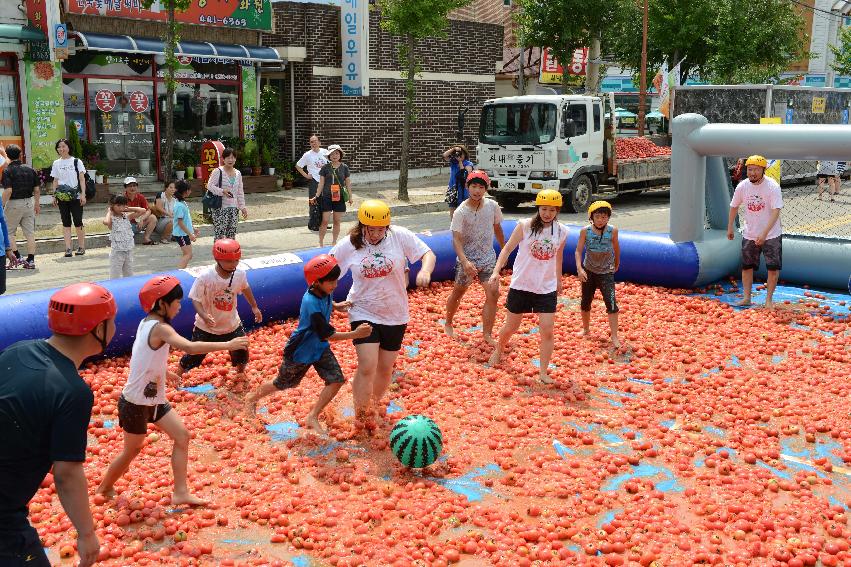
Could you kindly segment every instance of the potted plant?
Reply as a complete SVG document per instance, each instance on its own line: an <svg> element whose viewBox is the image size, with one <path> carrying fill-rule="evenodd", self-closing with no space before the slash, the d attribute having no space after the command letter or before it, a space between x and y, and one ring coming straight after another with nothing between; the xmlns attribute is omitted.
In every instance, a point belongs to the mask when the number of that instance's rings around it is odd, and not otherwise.
<svg viewBox="0 0 851 567"><path fill-rule="evenodd" d="M176 179L181 180L185 179L185 166L182 160L181 152L175 150L175 158L173 164L173 169Z"/></svg>
<svg viewBox="0 0 851 567"><path fill-rule="evenodd" d="M251 169L252 175L257 176L261 175L262 170L261 163L261 159L257 147L253 147L247 152L246 159L247 164Z"/></svg>
<svg viewBox="0 0 851 567"><path fill-rule="evenodd" d="M275 168L272 157L272 151L268 147L264 147L261 152L261 161L262 165L266 170L266 174L271 175L275 175Z"/></svg>
<svg viewBox="0 0 851 567"><path fill-rule="evenodd" d="M286 171L278 175L279 187L283 187L283 189L288 190L292 189L293 185L293 175L290 171Z"/></svg>
<svg viewBox="0 0 851 567"><path fill-rule="evenodd" d="M197 159L191 149L188 149L183 151L183 159L185 166L185 178L192 180L195 176L196 165Z"/></svg>

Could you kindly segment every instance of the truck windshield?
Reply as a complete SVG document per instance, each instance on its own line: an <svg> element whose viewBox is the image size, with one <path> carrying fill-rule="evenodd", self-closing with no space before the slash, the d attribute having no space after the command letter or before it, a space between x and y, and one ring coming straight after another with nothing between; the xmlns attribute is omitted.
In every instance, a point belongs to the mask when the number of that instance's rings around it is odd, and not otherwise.
<svg viewBox="0 0 851 567"><path fill-rule="evenodd" d="M480 141L484 143L497 144L538 144L547 143L553 140L556 134L557 114L557 108L555 104L543 103L511 103L486 105L483 109L480 130Z"/></svg>

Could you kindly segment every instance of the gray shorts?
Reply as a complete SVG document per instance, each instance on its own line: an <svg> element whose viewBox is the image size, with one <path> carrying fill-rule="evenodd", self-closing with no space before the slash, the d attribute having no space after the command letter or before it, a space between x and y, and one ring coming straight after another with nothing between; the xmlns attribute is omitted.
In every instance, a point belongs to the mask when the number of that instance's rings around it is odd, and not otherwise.
<svg viewBox="0 0 851 567"><path fill-rule="evenodd" d="M157 219L157 223L155 228L155 232L156 232L162 236L166 227L171 225L174 220L170 217L162 217Z"/></svg>
<svg viewBox="0 0 851 567"><path fill-rule="evenodd" d="M495 261L492 262L482 263L470 260L478 269L478 278L480 282L484 284L492 276L495 265ZM455 273L455 277L454 281L456 285L466 287L472 284L473 280L466 272L461 265L460 261L456 260Z"/></svg>
<svg viewBox="0 0 851 567"><path fill-rule="evenodd" d="M755 241L742 238L742 268L746 270L751 269L758 269L760 261L760 254L764 255L767 270L773 271L782 269L782 235L775 238L767 239L761 247L757 245Z"/></svg>
<svg viewBox="0 0 851 567"><path fill-rule="evenodd" d="M9 235L11 241L15 241L15 234L19 226L21 227L25 238L30 238L34 236L36 225L36 219L34 209L34 197L23 199L10 199L7 203L5 209L5 215L7 222Z"/></svg>

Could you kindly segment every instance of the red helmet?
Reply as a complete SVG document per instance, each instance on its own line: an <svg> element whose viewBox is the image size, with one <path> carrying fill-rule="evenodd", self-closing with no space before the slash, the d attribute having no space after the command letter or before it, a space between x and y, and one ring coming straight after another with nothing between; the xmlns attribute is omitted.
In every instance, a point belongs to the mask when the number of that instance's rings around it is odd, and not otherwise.
<svg viewBox="0 0 851 567"><path fill-rule="evenodd" d="M51 331L65 335L80 336L88 334L101 322L114 318L117 312L117 306L114 298L110 291L99 285L92 283L76 283L68 286L54 293L50 299L48 311L48 325Z"/></svg>
<svg viewBox="0 0 851 567"><path fill-rule="evenodd" d="M305 278L309 286L314 284L317 280L325 276L333 270L338 264L337 260L332 256L328 254L320 254L307 262L304 267Z"/></svg>
<svg viewBox="0 0 851 567"><path fill-rule="evenodd" d="M143 286L139 293L139 298L142 309L147 313L151 311L157 300L164 297L180 284L179 280L175 277L170 275L161 275L148 280Z"/></svg>
<svg viewBox="0 0 851 567"><path fill-rule="evenodd" d="M215 241L213 247L213 256L215 260L237 260L237 261L241 259L241 249L240 245L236 240L230 239L220 239Z"/></svg>
<svg viewBox="0 0 851 567"><path fill-rule="evenodd" d="M489 177L485 171L479 170L474 170L467 175L466 184L469 188L470 183L474 180L479 180L485 184L486 188L490 188L491 184Z"/></svg>

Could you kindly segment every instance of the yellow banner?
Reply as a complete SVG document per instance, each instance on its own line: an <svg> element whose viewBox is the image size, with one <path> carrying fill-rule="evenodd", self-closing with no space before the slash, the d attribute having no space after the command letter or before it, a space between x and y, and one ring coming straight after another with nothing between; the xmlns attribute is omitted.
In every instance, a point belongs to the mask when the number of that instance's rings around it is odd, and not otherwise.
<svg viewBox="0 0 851 567"><path fill-rule="evenodd" d="M781 174L782 160L774 160L766 158L768 159L768 166L766 169L765 174L774 179L779 183L781 182ZM760 117L760 124L782 124L784 120L780 117Z"/></svg>

